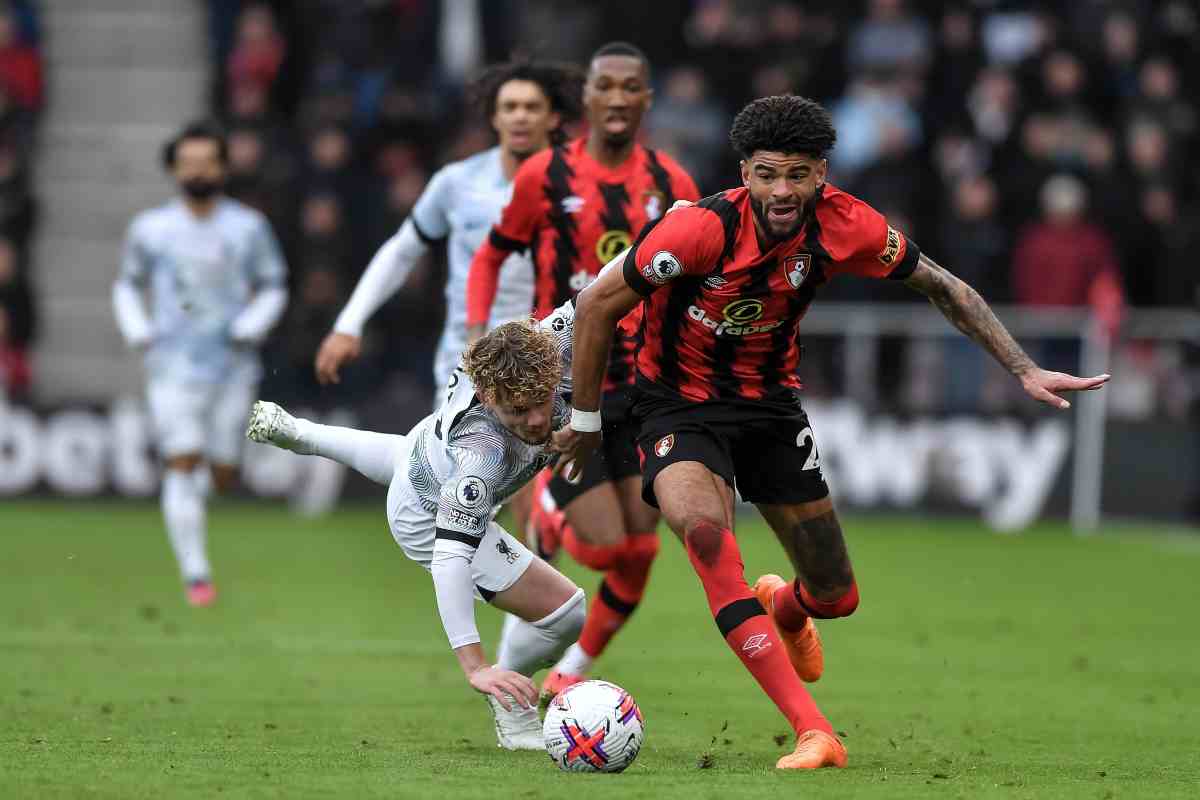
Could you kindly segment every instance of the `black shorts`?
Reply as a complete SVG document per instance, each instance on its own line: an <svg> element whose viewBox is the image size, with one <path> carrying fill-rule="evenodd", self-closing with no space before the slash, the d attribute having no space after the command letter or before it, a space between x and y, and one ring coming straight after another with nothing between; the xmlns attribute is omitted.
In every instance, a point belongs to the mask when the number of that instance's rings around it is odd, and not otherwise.
<svg viewBox="0 0 1200 800"><path fill-rule="evenodd" d="M602 442L585 463L582 476L577 484L572 484L560 475L555 475L548 485L551 495L560 509L565 509L568 504L587 491L601 484L640 474L641 466L637 445L638 426L630 415L632 387L605 393L602 399Z"/></svg>
<svg viewBox="0 0 1200 800"><path fill-rule="evenodd" d="M747 502L769 504L791 504L811 502L830 495L824 479L812 429L796 392L790 390L766 401L716 401L697 403L648 391L641 391L632 411L641 424L639 445L643 458L643 497L650 506L659 507L653 490L655 477L668 465L682 461L697 461L725 480Z"/></svg>

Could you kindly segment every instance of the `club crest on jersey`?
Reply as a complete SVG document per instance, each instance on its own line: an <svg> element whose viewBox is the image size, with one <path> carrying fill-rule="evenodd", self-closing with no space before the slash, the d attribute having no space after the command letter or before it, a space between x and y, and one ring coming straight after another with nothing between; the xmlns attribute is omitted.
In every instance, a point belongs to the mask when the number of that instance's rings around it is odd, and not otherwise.
<svg viewBox="0 0 1200 800"><path fill-rule="evenodd" d="M562 199L561 204L562 210L568 214L575 214L580 212L585 204L585 200L581 197L576 195L571 195Z"/></svg>
<svg viewBox="0 0 1200 800"><path fill-rule="evenodd" d="M456 499L461 506L468 508L475 508L485 501L486 491L484 482L479 477L467 475L459 481L456 488Z"/></svg>
<svg viewBox="0 0 1200 800"><path fill-rule="evenodd" d="M895 229L889 226L887 230L887 237L885 247L878 255L878 260L885 265L889 265L893 263L897 255L900 248L900 235Z"/></svg>
<svg viewBox="0 0 1200 800"><path fill-rule="evenodd" d="M784 262L784 270L789 283L794 289L798 289L808 276L811 270L812 258L810 253L804 252L788 256Z"/></svg>
<svg viewBox="0 0 1200 800"><path fill-rule="evenodd" d="M642 194L644 210L648 220L652 221L657 219L662 216L666 203L666 197L662 192L655 190L647 190Z"/></svg>
<svg viewBox="0 0 1200 800"><path fill-rule="evenodd" d="M655 455L660 458L667 456L673 448L675 441L675 434L669 434L656 442L654 449Z"/></svg>
<svg viewBox="0 0 1200 800"><path fill-rule="evenodd" d="M606 264L631 245L631 237L628 231L613 229L605 232L598 240L596 246L596 254L600 264Z"/></svg>
<svg viewBox="0 0 1200 800"><path fill-rule="evenodd" d="M662 286L682 274L682 267L676 257L670 251L660 251L655 254L650 263L641 268L641 275L650 283L658 286Z"/></svg>

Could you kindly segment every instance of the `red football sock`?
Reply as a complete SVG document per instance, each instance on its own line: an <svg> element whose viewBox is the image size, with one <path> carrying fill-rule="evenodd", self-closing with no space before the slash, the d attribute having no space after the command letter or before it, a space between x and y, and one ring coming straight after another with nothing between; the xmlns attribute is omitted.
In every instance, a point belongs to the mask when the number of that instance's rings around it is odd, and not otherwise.
<svg viewBox="0 0 1200 800"><path fill-rule="evenodd" d="M773 616L780 628L790 631L798 631L803 628L810 616L797 597L795 590L796 581L792 581L778 588L773 595Z"/></svg>
<svg viewBox="0 0 1200 800"><path fill-rule="evenodd" d="M594 659L599 656L619 629L625 624L636 608L644 593L653 560L658 550L658 539L656 533L631 533L620 548L614 568L607 572L591 604L578 641L582 650Z"/></svg>
<svg viewBox="0 0 1200 800"><path fill-rule="evenodd" d="M785 630L796 631L803 627L808 617L812 616L822 619L828 619L848 616L856 610L859 600L857 585L853 581L843 594L833 600L820 600L812 596L798 578L778 588L773 595L773 612L775 621Z"/></svg>
<svg viewBox="0 0 1200 800"><path fill-rule="evenodd" d="M577 536L572 526L566 525L563 529L563 546L570 555L580 564L598 571L606 571L612 568L616 563L617 558L625 543L610 546L600 545L592 545L584 541Z"/></svg>
<svg viewBox="0 0 1200 800"><path fill-rule="evenodd" d="M689 557L701 581L717 624L728 645L792 725L796 733L816 728L832 734L832 728L792 668L777 632L745 580L743 563L736 540L730 530L703 521L687 531L685 542Z"/></svg>

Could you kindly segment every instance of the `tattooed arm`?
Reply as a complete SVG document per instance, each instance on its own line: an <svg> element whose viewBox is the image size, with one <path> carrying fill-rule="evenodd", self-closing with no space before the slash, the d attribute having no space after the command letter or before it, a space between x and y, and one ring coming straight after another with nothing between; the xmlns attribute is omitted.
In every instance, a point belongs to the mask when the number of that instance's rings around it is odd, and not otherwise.
<svg viewBox="0 0 1200 800"><path fill-rule="evenodd" d="M1062 391L1096 390L1110 379L1108 374L1085 378L1040 369L1013 338L980 295L970 286L921 253L916 268L904 283L925 295L958 329L985 348L999 363L1020 380L1025 391L1035 399L1061 409L1069 408L1070 403L1055 393Z"/></svg>

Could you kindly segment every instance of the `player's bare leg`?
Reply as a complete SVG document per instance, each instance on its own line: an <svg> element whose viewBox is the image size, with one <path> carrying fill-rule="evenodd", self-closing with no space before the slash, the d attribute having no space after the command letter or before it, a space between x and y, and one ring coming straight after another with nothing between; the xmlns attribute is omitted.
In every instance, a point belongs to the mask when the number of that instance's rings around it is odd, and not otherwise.
<svg viewBox="0 0 1200 800"><path fill-rule="evenodd" d="M239 480L238 478L239 474L237 465L231 464L224 464L214 463L211 467L211 475L213 488L220 493L225 493L233 491L237 487Z"/></svg>
<svg viewBox="0 0 1200 800"><path fill-rule="evenodd" d="M847 754L827 721L793 669L775 626L746 582L741 554L733 533L733 493L727 483L697 461L681 461L669 465L655 477L654 488L663 516L684 544L690 560L703 586L711 612L726 643L789 721L797 735L796 751L778 760L777 768L816 768L824 766L845 766Z"/></svg>
<svg viewBox="0 0 1200 800"><path fill-rule="evenodd" d="M758 508L776 535L792 562L797 577L792 583L772 574L762 575L755 585L756 595L772 615L798 675L810 683L820 678L824 665L822 645L814 619L847 616L857 608L858 593L842 530L829 497L808 503L781 505L760 504Z"/></svg>
<svg viewBox="0 0 1200 800"><path fill-rule="evenodd" d="M166 458L162 487L161 504L169 538L183 578L187 600L192 606L207 606L215 602L216 592L212 582L211 570L206 551L206 517L205 500L207 480L206 466L200 453L188 453Z"/></svg>
<svg viewBox="0 0 1200 800"><path fill-rule="evenodd" d="M606 573L591 603L579 641L572 645L547 676L542 686L542 700L547 701L567 687L585 679L595 661L633 614L643 595L659 545L656 530L659 513L641 499L641 477L632 476L598 485L572 500L566 508L567 528L563 544L578 562Z"/></svg>

